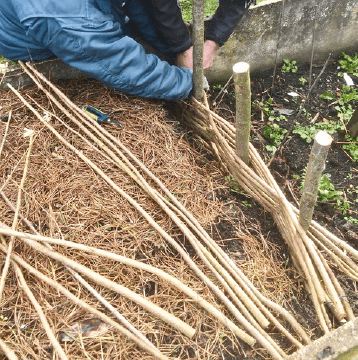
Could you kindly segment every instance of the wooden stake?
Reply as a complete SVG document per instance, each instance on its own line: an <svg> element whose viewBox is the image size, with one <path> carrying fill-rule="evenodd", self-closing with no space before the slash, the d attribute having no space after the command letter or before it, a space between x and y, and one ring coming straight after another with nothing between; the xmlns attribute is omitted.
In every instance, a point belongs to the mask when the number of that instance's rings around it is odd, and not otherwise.
<svg viewBox="0 0 358 360"><path fill-rule="evenodd" d="M193 84L194 96L197 100L201 101L203 97L203 79L204 75L203 66L203 57L204 35L204 0L194 0L193 3L192 14L193 12L193 29L192 33L193 45Z"/></svg>
<svg viewBox="0 0 358 360"><path fill-rule="evenodd" d="M235 86L236 100L236 152L245 163L249 165L249 143L251 119L251 98L250 75L249 71L250 67L248 63L244 62L238 62L233 67L233 74Z"/></svg>
<svg viewBox="0 0 358 360"><path fill-rule="evenodd" d="M300 206L299 221L304 230L307 231L311 222L317 197L318 187L319 180L325 167L325 161L333 138L327 133L323 131L319 131L315 137L313 146L311 152L308 166L305 179L302 197L301 196Z"/></svg>
<svg viewBox="0 0 358 360"><path fill-rule="evenodd" d="M330 321L326 323L326 319L322 309L321 304L333 303L332 311L340 322L344 314L337 298L339 299L339 289L334 289L335 287L328 275L324 265L314 252L318 251L312 247L305 231L299 223L293 207L287 200L253 146L249 142L249 152L252 168L246 165L233 149L233 141L228 141L227 137L234 138L234 126L205 108L203 104L193 99L194 105L194 110L204 110L207 114L196 113L196 116L201 116L200 128L196 127L198 121L195 117L192 125L209 142L215 142L218 155L226 165L228 170L238 181L241 187L265 207L271 211L284 237L291 249L294 262L298 269L302 271L306 279L322 329L326 332L329 332ZM215 119L216 129L211 124L211 118ZM319 234L322 240L323 234ZM206 115L210 113L212 117Z"/></svg>

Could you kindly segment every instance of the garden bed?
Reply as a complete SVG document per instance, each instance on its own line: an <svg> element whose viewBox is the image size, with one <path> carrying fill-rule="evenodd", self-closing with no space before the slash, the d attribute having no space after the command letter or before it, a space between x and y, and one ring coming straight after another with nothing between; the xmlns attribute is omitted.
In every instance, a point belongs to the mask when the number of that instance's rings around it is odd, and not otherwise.
<svg viewBox="0 0 358 360"><path fill-rule="evenodd" d="M189 209L217 242L234 260L264 295L289 310L314 339L322 335L310 298L299 275L293 267L288 249L271 215L242 191L232 177L222 172L219 165L191 130L184 127L174 113L172 105L157 101L146 101L123 95L92 80L63 82L59 87L79 106L90 104L110 113L125 126L123 130L109 125L110 132L126 144L165 184ZM160 268L177 277L198 291L206 299L222 309L222 305L195 276L175 251L156 235L148 224L83 163L58 142L12 93L2 91L0 130L4 133L9 109L13 111L10 129L1 158L1 184L12 179L4 190L15 204L23 165L19 165L29 142L22 137L24 128L32 128L38 135L34 148L25 193L23 214L35 225L36 230L45 235L67 238L129 256ZM337 62L330 62L312 91L306 113L296 116L308 91L308 84L301 84L299 78L309 79L309 67L298 64L298 73L282 72L281 68L277 69L273 93L271 89L273 70L252 78L253 113L252 120L252 142L269 165L276 180L292 203L299 199L303 170L307 164L311 145L294 132L293 124L316 124L339 120L333 101L319 98L322 93L330 92L338 99L343 81L338 75ZM139 307L114 293L95 286L106 298L138 327L165 355L181 358L216 359L253 359L270 358L258 345L252 349L234 337L231 333L176 290L158 278L90 255L56 247L58 251L133 289L184 320L197 330L197 335L191 340L144 313ZM357 218L356 190L358 185L357 164L351 160L337 140L344 141L344 132L337 134L328 158L326 171L335 197L319 201L314 219L355 247L357 226L352 219ZM11 269L5 290L0 322L2 336L17 352L30 358L45 358L52 355L52 349L31 305L18 287L15 275ZM66 341L65 347L72 359L102 356L120 358L130 355L139 360L150 357L110 329L105 328L104 333L74 341ZM27 274L26 279L42 304L57 335L88 318L88 314L59 296L57 292L39 284L33 276ZM55 128L60 130L90 158L101 162L121 185L141 203L171 235L183 241L175 225L153 206L153 202L119 171L111 168L106 159L102 159L90 148L67 131L65 125L54 119ZM43 255L34 253L28 246L18 242L14 250L49 276L54 276L75 293L79 292L78 285L62 266ZM230 82L226 87L216 85L209 95L213 108L227 120L234 121L235 114L233 88ZM358 299L354 282L337 273L355 314L358 314ZM269 139L264 127L274 124L288 131L282 147ZM48 98L34 89L21 92L39 108L51 108ZM295 349L271 326L268 333L290 354ZM2 202L1 221L11 226L13 212ZM187 251L208 272L189 244L185 243ZM317 64L312 73L312 84L325 64ZM96 307L96 301L84 290L80 290L86 300ZM294 111L278 121L278 110ZM23 222L20 229L30 231ZM298 93L299 97L291 97L290 92ZM279 149L273 155L273 145Z"/></svg>

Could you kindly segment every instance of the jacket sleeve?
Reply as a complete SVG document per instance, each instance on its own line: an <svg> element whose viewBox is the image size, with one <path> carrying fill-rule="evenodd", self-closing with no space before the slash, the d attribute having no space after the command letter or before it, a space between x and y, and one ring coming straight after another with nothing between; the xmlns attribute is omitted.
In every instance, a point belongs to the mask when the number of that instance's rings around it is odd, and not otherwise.
<svg viewBox="0 0 358 360"><path fill-rule="evenodd" d="M27 34L34 38L67 64L84 72L106 84L114 88L129 94L145 97L172 100L187 98L192 88L192 73L187 69L172 66L152 54L146 54L142 46L128 36L124 36L119 24L109 20L102 22L87 24L75 18L33 18L26 20Z"/></svg>
<svg viewBox="0 0 358 360"><path fill-rule="evenodd" d="M191 46L191 40L187 29L182 19L181 12L176 0L146 0L146 5L148 10L155 22L158 30L161 35L162 40L172 52L177 53L181 52L187 49ZM220 46L224 44L230 36L236 25L245 12L251 0L219 0L219 6L215 14L211 20L205 35L207 39L217 42Z"/></svg>
<svg viewBox="0 0 358 360"><path fill-rule="evenodd" d="M216 42L221 46L226 42L233 31L237 23L243 15L248 7L247 4L251 2L247 0L219 0L219 6L216 12L211 20L208 28L206 32L206 39L212 40Z"/></svg>
<svg viewBox="0 0 358 360"><path fill-rule="evenodd" d="M178 53L185 51L191 46L191 40L186 26L182 19L181 11L177 3L177 0L144 0L145 5L155 24L161 39L171 52Z"/></svg>

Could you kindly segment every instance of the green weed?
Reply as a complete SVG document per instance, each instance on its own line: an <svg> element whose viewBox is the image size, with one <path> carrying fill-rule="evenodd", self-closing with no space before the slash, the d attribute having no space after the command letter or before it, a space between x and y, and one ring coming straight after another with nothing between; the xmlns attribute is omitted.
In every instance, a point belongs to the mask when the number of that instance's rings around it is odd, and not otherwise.
<svg viewBox="0 0 358 360"><path fill-rule="evenodd" d="M305 85L308 81L306 78L302 77L301 78L300 76L299 81L301 85Z"/></svg>
<svg viewBox="0 0 358 360"><path fill-rule="evenodd" d="M274 123L275 124L269 124L264 126L263 129L263 135L272 142L273 145L266 145L266 150L270 152L275 152L283 139L284 139L285 133L288 131L285 129L280 127L278 124Z"/></svg>
<svg viewBox="0 0 358 360"><path fill-rule="evenodd" d="M342 195L343 195L342 191L338 191L336 190L334 185L326 174L323 174L319 181L318 194L318 196L322 202L327 202L340 200Z"/></svg>
<svg viewBox="0 0 358 360"><path fill-rule="evenodd" d="M358 146L357 141L358 143L358 137L355 139L354 139L349 135L347 134L345 137L345 141L350 142L349 144L343 144L342 147L344 150L348 151L350 155L355 162L358 162Z"/></svg>
<svg viewBox="0 0 358 360"><path fill-rule="evenodd" d="M16 62L9 60L6 58L0 55L0 64L4 64L8 63L10 65L16 65Z"/></svg>
<svg viewBox="0 0 358 360"><path fill-rule="evenodd" d="M275 115L275 111L273 108L273 100L274 99L270 98L266 101L268 102L257 101L257 100L253 102L253 106L258 107L264 114L268 116L268 120L271 121L287 121L287 119L284 115L276 116Z"/></svg>
<svg viewBox="0 0 358 360"><path fill-rule="evenodd" d="M243 199L242 204L248 208L252 208L252 204L249 202L245 200L244 201Z"/></svg>
<svg viewBox="0 0 358 360"><path fill-rule="evenodd" d="M221 90L223 86L222 84L215 84L212 86L214 90Z"/></svg>
<svg viewBox="0 0 358 360"><path fill-rule="evenodd" d="M352 57L342 52L341 55L344 58L338 61L342 69L346 72L353 75L358 76L358 55L357 53ZM343 76L343 72L339 72L338 76Z"/></svg>
<svg viewBox="0 0 358 360"><path fill-rule="evenodd" d="M225 177L225 180L229 182L229 186L231 190L232 191L237 193L241 193L240 188L236 179L229 175Z"/></svg>
<svg viewBox="0 0 358 360"><path fill-rule="evenodd" d="M319 180L318 185L317 197L319 201L326 203L334 203L334 208L342 212L342 214L346 214L348 209L350 208L350 202L347 201L341 198L343 197L343 191L336 190L334 185L326 174L323 174ZM302 192L305 178L307 170L307 166L302 172L302 176L298 175L293 175L293 178L299 180L300 188Z"/></svg>
<svg viewBox="0 0 358 360"><path fill-rule="evenodd" d="M297 65L297 61L295 60L283 59L283 63L281 67L282 72L287 73L291 72L292 73L297 73L298 69Z"/></svg>
<svg viewBox="0 0 358 360"><path fill-rule="evenodd" d="M348 221L349 223L356 224L358 225L358 219L351 217L353 216L347 216L349 217L344 217L344 220Z"/></svg>

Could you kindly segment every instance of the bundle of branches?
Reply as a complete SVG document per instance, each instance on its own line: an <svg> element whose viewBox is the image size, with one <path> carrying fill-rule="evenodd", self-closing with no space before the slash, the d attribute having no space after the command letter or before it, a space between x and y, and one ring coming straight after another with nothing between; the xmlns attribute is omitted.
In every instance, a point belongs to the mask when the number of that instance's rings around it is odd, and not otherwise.
<svg viewBox="0 0 358 360"><path fill-rule="evenodd" d="M12 260L19 279L23 279L20 268L24 269L56 289L67 297L134 340L141 347L158 358L166 357L161 353L132 327L127 324L111 305L81 277L84 276L97 284L120 294L148 310L155 316L187 336L192 338L195 334L195 330L181 320L135 293L63 254L48 247L51 243L57 250L65 247L83 253L93 254L155 274L179 289L209 313L213 317L246 343L252 346L257 342L275 359L282 359L286 354L266 330L271 322L295 347L299 348L311 341L305 331L288 311L262 295L253 285L236 264L209 235L198 221L177 199L155 175L124 145L72 102L56 87L28 64L24 69L49 99L50 105L44 108L39 104L33 105L11 86L11 89L49 131L95 173L118 195L132 206L150 225L165 240L173 247L194 273L226 308L226 315L198 294L171 276L158 269L113 253L91 246L53 237L40 236L32 225L28 223L34 234L16 231L17 215L11 229L3 223L0 227L0 233L9 237L8 244L3 237L3 244L0 248L7 256L7 264ZM13 253L14 238L21 240L29 248L60 263L68 269L75 278L101 301L129 330L125 329L103 313L89 307L56 281L45 276L31 266L19 255ZM140 201L141 196L130 195L116 179L118 169L122 170L143 192L153 200L179 230L182 237L192 246L205 267L199 267L178 237L173 237L150 213ZM42 313L41 318L54 347L63 359L66 355L59 347ZM85 153L96 152L101 155L101 161L94 162ZM60 126L51 124L51 119L67 128L65 137L59 133ZM56 108L66 116L66 122L51 109ZM33 304L41 315L41 307L29 293ZM16 213L18 215L21 201L21 191L19 191ZM298 335L299 340L286 329L292 328ZM272 311L280 315L282 323L273 315ZM2 275L2 279L6 280L6 269ZM21 284L25 288L25 282L21 280ZM28 158L31 151L31 146L28 151ZM83 145L88 147L84 152Z"/></svg>
<svg viewBox="0 0 358 360"><path fill-rule="evenodd" d="M327 333L332 329L332 319L331 314L341 323L354 318L354 314L342 288L325 258L321 254L322 249L338 269L354 280L358 279L358 268L356 262L358 258L358 252L348 244L335 236L313 220L306 233L298 221L298 211L285 197L265 164L251 143L249 149L250 166L246 165L235 152L235 126L210 110L207 100L204 105L193 98L193 103L187 103L183 111L183 118L201 137L205 139L207 144L216 155L224 168L235 178L242 189L271 212L283 236L289 247L294 265L302 276L313 303L322 329Z"/></svg>

